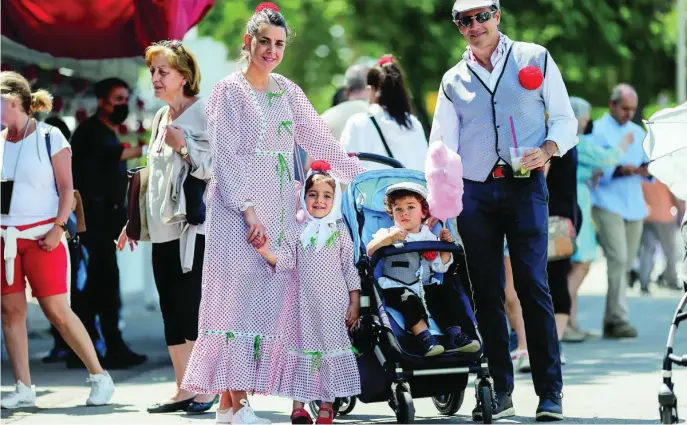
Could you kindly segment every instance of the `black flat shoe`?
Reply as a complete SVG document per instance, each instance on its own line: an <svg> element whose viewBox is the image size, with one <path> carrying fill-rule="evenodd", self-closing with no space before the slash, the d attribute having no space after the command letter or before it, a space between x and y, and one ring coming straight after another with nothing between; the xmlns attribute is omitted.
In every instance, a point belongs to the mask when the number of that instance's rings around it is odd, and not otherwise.
<svg viewBox="0 0 687 425"><path fill-rule="evenodd" d="M213 400L204 403L195 401L191 402L186 411L190 414L198 414L203 413L207 411L215 404L219 401L219 395L216 395Z"/></svg>
<svg viewBox="0 0 687 425"><path fill-rule="evenodd" d="M170 403L157 403L152 405L147 408L147 413L166 413L182 411L186 411L189 406L193 401L193 397L186 400Z"/></svg>

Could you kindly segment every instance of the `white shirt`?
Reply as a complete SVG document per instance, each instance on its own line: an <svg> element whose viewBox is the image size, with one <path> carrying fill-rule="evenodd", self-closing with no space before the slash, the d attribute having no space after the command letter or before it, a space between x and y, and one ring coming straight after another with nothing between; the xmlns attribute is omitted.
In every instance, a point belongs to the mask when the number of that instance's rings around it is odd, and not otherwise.
<svg viewBox="0 0 687 425"><path fill-rule="evenodd" d="M556 143L559 150L555 156L561 156L577 144L577 123L561 73L552 57L548 53L546 72L543 84L543 93L544 101L548 115L548 133L546 139ZM457 151L459 142L459 124L456 111L440 86L429 141L441 140L452 150ZM503 50L508 51L514 42L501 33L501 39L491 58L493 69L491 73L477 62L468 47L462 58L468 61L471 68L488 86L493 91L496 87L500 75L506 62L506 55L502 53Z"/></svg>
<svg viewBox="0 0 687 425"><path fill-rule="evenodd" d="M35 131L24 139L17 142L3 142L2 163L2 179L15 180L9 214L1 216L2 225L9 226L28 225L57 217L59 202L52 163L48 157L45 136L50 128L51 155L54 156L64 149L69 149L71 155L71 147L62 133L56 128L43 123L39 122Z"/></svg>
<svg viewBox="0 0 687 425"><path fill-rule="evenodd" d="M380 105L370 105L369 111L375 118L394 158L401 162L406 168L424 171L425 160L428 148L428 143L422 125L414 115L410 115L411 128L399 125ZM388 156L387 152L377 130L369 117L368 113L361 113L349 118L341 137L341 143L347 152L362 152ZM374 169L383 169L388 167L381 164L363 161L363 165L369 170Z"/></svg>

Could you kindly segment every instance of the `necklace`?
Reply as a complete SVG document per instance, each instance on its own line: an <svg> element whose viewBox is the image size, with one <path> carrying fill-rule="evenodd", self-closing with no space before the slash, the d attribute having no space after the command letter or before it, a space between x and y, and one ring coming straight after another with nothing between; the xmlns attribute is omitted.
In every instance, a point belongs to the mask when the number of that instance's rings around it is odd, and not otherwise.
<svg viewBox="0 0 687 425"><path fill-rule="evenodd" d="M15 135L11 137L10 134L10 129L8 128L7 134L6 141L12 142L16 142L18 140L23 140L26 136L29 126L31 122L31 118L29 117L25 125L22 129L23 130L23 134L22 139L16 139L16 138L21 132L21 130L17 131Z"/></svg>

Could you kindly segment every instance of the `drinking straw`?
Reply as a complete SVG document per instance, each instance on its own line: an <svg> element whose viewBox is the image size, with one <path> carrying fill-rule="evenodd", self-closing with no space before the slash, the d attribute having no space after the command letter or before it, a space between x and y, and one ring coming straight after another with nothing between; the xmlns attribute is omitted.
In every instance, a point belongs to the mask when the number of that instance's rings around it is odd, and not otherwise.
<svg viewBox="0 0 687 425"><path fill-rule="evenodd" d="M518 147L516 135L514 128L514 123L513 118L511 115L509 118L510 124L513 140L514 147L517 149Z"/></svg>

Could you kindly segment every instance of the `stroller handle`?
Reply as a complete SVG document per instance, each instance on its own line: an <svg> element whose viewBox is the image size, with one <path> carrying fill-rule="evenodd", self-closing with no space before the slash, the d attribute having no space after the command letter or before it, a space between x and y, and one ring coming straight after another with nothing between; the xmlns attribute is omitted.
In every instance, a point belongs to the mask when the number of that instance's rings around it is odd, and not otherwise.
<svg viewBox="0 0 687 425"><path fill-rule="evenodd" d="M407 242L398 247L393 245L387 246L384 247L375 252L371 259L371 267L374 268L381 259L389 256L414 252L431 251L450 252L459 255L463 255L464 251L462 246L447 242L437 241L421 241L419 242Z"/></svg>
<svg viewBox="0 0 687 425"><path fill-rule="evenodd" d="M382 155L375 154L362 152L349 152L348 155L352 157L357 157L361 160L363 160L382 164L394 168L405 168L402 163L395 159Z"/></svg>

